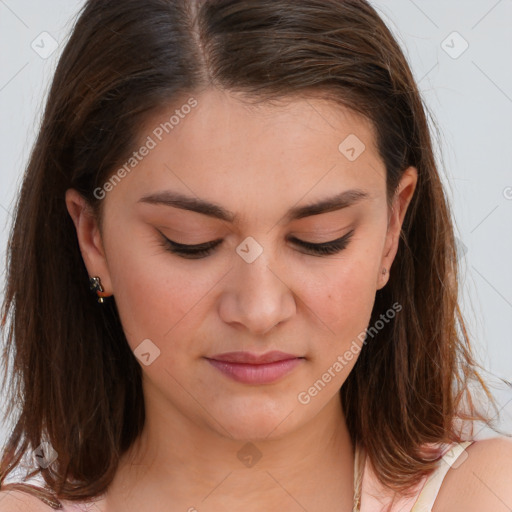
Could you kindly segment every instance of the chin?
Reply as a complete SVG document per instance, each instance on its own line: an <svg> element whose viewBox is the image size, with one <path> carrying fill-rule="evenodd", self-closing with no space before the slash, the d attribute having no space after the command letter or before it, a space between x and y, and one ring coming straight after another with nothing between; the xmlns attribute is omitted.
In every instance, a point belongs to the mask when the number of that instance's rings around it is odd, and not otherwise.
<svg viewBox="0 0 512 512"><path fill-rule="evenodd" d="M260 441L274 439L278 439L293 430L297 419L296 414L292 412L297 408L295 404L281 401L277 402L270 402L267 396L266 400L256 400L246 399L244 403L233 402L225 407L216 409L215 417L220 419L219 424L212 425L220 434L241 441Z"/></svg>

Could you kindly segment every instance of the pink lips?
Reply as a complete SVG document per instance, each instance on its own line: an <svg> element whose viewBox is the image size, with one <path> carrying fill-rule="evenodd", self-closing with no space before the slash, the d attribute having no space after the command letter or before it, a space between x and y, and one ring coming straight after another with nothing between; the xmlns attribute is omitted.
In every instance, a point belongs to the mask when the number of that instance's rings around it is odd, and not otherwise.
<svg viewBox="0 0 512 512"><path fill-rule="evenodd" d="M273 382L279 379L293 370L304 358L278 351L271 351L260 355L248 352L232 352L215 355L206 359L209 363L229 377L236 381L251 384L265 384Z"/></svg>

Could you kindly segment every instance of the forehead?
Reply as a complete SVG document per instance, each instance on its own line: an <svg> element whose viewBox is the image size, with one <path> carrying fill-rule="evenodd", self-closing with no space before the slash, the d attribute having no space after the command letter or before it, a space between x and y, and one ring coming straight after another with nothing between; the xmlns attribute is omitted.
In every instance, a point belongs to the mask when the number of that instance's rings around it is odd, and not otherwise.
<svg viewBox="0 0 512 512"><path fill-rule="evenodd" d="M326 145L351 134L356 135L369 147L375 146L373 125L367 118L335 102L309 95L304 97L297 96L256 103L248 99L240 93L233 93L216 89L208 89L197 95L186 97L170 106L152 115L145 124L143 133L155 132L167 125L169 120L177 124L161 136L167 140L172 139L178 144L204 152L230 145L232 150L245 149L249 152L256 153L265 146L268 150L279 147L283 149L282 142L307 142L306 146L296 147L295 152L302 150L306 152L309 147L320 147L321 139L325 139L322 149L327 149ZM192 97L197 105L192 109L186 107ZM333 149L337 151L337 144Z"/></svg>
<svg viewBox="0 0 512 512"><path fill-rule="evenodd" d="M129 180L133 200L160 190L168 189L225 204L232 212L263 203L267 206L279 203L289 206L301 202L308 203L318 198L348 189L366 189L372 195L382 191L385 180L385 169L376 149L373 126L367 119L333 102L318 98L293 98L275 103L249 104L238 95L215 89L211 89L198 94L184 97L182 101L152 114L141 128L139 142L141 146L150 139L152 148L131 173Z"/></svg>

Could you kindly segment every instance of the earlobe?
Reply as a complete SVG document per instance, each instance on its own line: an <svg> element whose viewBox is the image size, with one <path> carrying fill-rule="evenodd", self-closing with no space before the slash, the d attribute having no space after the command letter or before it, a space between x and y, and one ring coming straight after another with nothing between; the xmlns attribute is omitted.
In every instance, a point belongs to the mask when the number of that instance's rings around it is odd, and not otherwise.
<svg viewBox="0 0 512 512"><path fill-rule="evenodd" d="M381 272L379 274L377 289L378 290L382 289L386 284L388 280L389 276L388 268L384 266L384 267L381 268Z"/></svg>
<svg viewBox="0 0 512 512"><path fill-rule="evenodd" d="M102 286L105 292L101 294L106 297L111 289L110 278L101 236L96 216L88 203L82 195L74 189L67 189L65 196L66 206L75 226L78 241L83 261L90 277L100 277Z"/></svg>

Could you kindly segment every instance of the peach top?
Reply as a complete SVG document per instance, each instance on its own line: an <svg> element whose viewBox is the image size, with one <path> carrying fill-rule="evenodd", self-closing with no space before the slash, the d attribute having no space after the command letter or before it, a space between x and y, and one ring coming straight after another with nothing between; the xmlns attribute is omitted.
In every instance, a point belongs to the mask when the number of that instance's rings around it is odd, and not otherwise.
<svg viewBox="0 0 512 512"><path fill-rule="evenodd" d="M433 445L434 450L438 450L443 457L438 463L437 469L432 473L421 480L411 491L411 495L407 497L396 497L389 491L385 490L378 480L372 466L368 463L362 450L356 447L354 472L355 492L355 503L353 512L431 512L445 476L449 469L463 462L463 458L468 457L464 450L475 441L467 441L462 443L443 444Z"/></svg>

